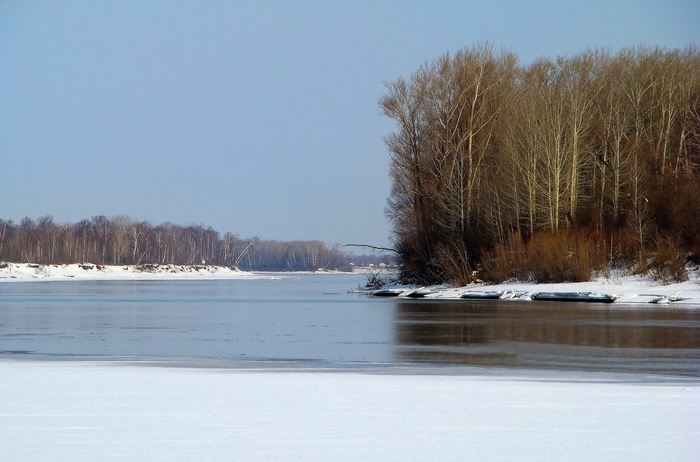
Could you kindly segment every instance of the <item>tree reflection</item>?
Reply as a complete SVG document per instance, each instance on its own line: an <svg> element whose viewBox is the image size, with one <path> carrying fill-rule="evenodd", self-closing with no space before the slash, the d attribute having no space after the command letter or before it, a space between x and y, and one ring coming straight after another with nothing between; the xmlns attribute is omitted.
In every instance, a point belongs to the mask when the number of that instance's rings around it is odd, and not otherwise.
<svg viewBox="0 0 700 462"><path fill-rule="evenodd" d="M529 367L569 368L599 370L636 370L666 372L678 371L700 376L700 314L697 310L662 307L626 307L577 303L525 303L490 301L397 301L396 318L396 357L405 361Z"/></svg>

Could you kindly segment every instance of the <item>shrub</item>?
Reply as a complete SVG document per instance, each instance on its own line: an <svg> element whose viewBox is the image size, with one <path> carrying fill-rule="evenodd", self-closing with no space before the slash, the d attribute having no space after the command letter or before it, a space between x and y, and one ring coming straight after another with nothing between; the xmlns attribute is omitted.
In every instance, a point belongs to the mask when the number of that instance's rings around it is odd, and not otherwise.
<svg viewBox="0 0 700 462"><path fill-rule="evenodd" d="M540 233L535 235L528 246L529 261L534 280L538 282L580 282L589 281L594 271L601 270L606 265L603 247L595 238L588 238L580 233L565 232L558 234Z"/></svg>
<svg viewBox="0 0 700 462"><path fill-rule="evenodd" d="M685 265L686 257L675 245L665 242L658 246L654 255L648 260L647 265L649 275L656 281L666 284L688 281L688 274Z"/></svg>
<svg viewBox="0 0 700 462"><path fill-rule="evenodd" d="M367 280L364 286L359 287L360 290L375 290L380 289L386 285L394 282L388 275L384 274L380 271L375 272L371 272L366 275Z"/></svg>
<svg viewBox="0 0 700 462"><path fill-rule="evenodd" d="M456 243L451 245L446 244L438 245L436 251L439 260L447 275L449 275L451 280L458 285L465 285L473 282L472 270L470 264L468 250L462 243Z"/></svg>
<svg viewBox="0 0 700 462"><path fill-rule="evenodd" d="M588 237L581 233L565 232L556 234L541 232L534 235L525 245L519 235L514 233L505 244L497 244L491 252L485 253L482 263L483 272L482 279L492 282L501 282L511 279L544 283L553 282L578 282L589 281L594 271L603 270L606 266L604 241L595 235Z"/></svg>
<svg viewBox="0 0 700 462"><path fill-rule="evenodd" d="M513 233L508 239L506 243L499 243L490 251L484 252L481 262L481 278L486 281L499 283L514 279L524 281L530 279L527 270L527 254L523 240L519 233Z"/></svg>

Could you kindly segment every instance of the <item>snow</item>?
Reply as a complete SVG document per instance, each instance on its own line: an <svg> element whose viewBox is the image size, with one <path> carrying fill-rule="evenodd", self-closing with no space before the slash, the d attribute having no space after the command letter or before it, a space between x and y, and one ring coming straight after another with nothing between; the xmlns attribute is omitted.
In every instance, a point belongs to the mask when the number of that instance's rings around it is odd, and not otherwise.
<svg viewBox="0 0 700 462"><path fill-rule="evenodd" d="M673 305L700 305L700 279L697 273L693 273L688 281L664 285L644 275L636 275L618 276L607 278L599 278L589 282L540 284L534 283L522 283L516 282L493 285L479 284L456 288L440 289L429 295L428 298L449 299L459 299L462 294L466 292L506 291L527 294L533 292L574 292L617 295L616 304L627 304L648 303L661 296L665 297L676 296L683 298L682 300L674 301ZM528 296L512 299L518 301L527 300Z"/></svg>
<svg viewBox="0 0 700 462"><path fill-rule="evenodd" d="M181 279L236 279L262 277L253 273L221 266L203 265L157 265L127 266L96 265L91 263L58 265L44 265L21 263L1 263L0 268L0 281L59 280L126 280Z"/></svg>
<svg viewBox="0 0 700 462"><path fill-rule="evenodd" d="M260 365L245 367L210 367L188 363L156 364L135 361L35 360L0 358L0 444L3 461L35 460L74 461L129 460L227 460L422 461L426 460L615 461L699 460L700 448L700 382L689 379L632 378L622 375L505 373L482 369L402 370L366 367L357 369Z"/></svg>

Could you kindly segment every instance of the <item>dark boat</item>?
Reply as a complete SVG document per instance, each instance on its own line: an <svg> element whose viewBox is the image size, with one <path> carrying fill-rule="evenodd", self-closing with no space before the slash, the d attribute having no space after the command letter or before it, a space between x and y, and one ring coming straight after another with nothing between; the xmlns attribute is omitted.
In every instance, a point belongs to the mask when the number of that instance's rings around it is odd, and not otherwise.
<svg viewBox="0 0 700 462"><path fill-rule="evenodd" d="M501 299L505 292L506 291L468 291L463 293L460 297L462 299L490 300Z"/></svg>
<svg viewBox="0 0 700 462"><path fill-rule="evenodd" d="M437 292L436 290L431 288L425 287L420 287L418 288L405 290L399 294L399 297L404 298L423 298L426 296Z"/></svg>
<svg viewBox="0 0 700 462"><path fill-rule="evenodd" d="M587 302L610 303L614 302L618 297L617 295L588 292L537 292L532 294L532 299L540 301L558 301L581 302Z"/></svg>
<svg viewBox="0 0 700 462"><path fill-rule="evenodd" d="M397 297L403 293L415 289L408 286L393 286L391 287L386 287L372 292L372 296L387 297Z"/></svg>

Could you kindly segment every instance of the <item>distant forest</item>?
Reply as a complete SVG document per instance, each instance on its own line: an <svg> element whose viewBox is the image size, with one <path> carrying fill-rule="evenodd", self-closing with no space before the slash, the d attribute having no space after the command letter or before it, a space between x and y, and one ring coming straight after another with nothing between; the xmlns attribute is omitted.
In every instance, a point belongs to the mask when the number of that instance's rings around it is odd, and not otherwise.
<svg viewBox="0 0 700 462"><path fill-rule="evenodd" d="M55 223L51 216L45 216L37 219L23 218L19 224L0 219L0 261L22 262L44 264L85 263L124 265L157 264L197 265L202 264L219 265L257 271L315 271L320 269L349 271L353 266L388 263L389 257L381 255L354 255L346 253L337 245L330 248L320 241L300 241L284 242L271 240L243 239L228 232L223 235L209 227L198 225L181 226L171 223L165 223L155 226L146 221L139 221L127 216L106 217L98 216L75 223Z"/></svg>
<svg viewBox="0 0 700 462"><path fill-rule="evenodd" d="M524 66L512 52L494 50L490 44L480 44L424 64L409 77L386 83L387 93L378 101L382 112L396 123L395 131L385 138L391 157L390 172L392 187L386 213L392 222L395 245L404 266L404 279L423 282L452 281L465 283L477 278L499 281L513 278L531 280L587 280L595 270L604 271L616 266L641 272L674 267L681 279L686 259L700 256L700 55L697 49L673 50L643 46L612 53L604 49L590 49L571 57L543 58Z"/></svg>

